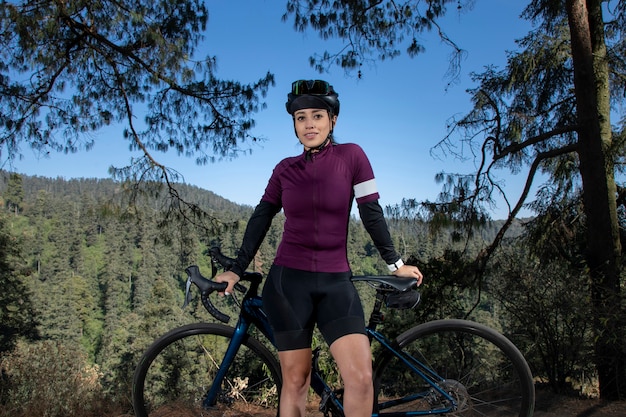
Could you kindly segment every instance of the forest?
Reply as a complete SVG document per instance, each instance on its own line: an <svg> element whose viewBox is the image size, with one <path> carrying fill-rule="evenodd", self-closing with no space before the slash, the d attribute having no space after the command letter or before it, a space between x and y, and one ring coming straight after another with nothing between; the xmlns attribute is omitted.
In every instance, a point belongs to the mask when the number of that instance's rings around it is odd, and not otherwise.
<svg viewBox="0 0 626 417"><path fill-rule="evenodd" d="M207 272L206 248L217 244L228 254L235 254L251 207L240 207L206 191L181 184L182 174L165 162L168 154L183 156L201 166L245 154L262 139L254 129L284 68L275 63L246 79L219 72L215 49L225 38L205 39L213 2L197 1L26 1L0 3L0 152L2 211L0 217L1 351L0 400L3 415L104 415L108 406L129 413L129 378L141 352L155 337L176 324L209 319L194 300L190 309L181 310L185 266L194 263ZM442 187L436 197L421 201L408 196L396 206L385 208L397 247L407 261L418 265L428 279L422 290L423 302L415 311L388 314L388 333L435 317L468 317L499 329L516 343L529 361L539 389L616 401L626 399L626 309L624 294L624 234L626 219L624 99L626 90L626 0L529 0L516 17L531 24L499 66L488 57L462 84L471 107L445 119L445 132L431 150L450 160L434 180ZM288 0L277 21L290 24L294 32L325 41L302 63L322 75L333 67L361 82L377 64L403 57L416 58L412 73L400 80L406 86L419 76L429 33L451 54L446 82L451 86L462 80L464 50L446 26L446 18L465 15L483 0L367 1ZM108 147L106 128L119 127L130 161L108 166L109 180L73 180L21 177L12 164L32 152L42 158L59 153L69 155L94 149L96 142ZM385 271L357 218L350 222L348 252L355 274ZM277 218L250 268L264 272L280 239L281 216ZM505 220L496 223L489 218L496 200L505 201ZM521 191L506 187L501 178L521 178ZM386 88L385 100L394 103L405 92ZM458 172L457 160L471 163L471 172ZM475 26L490 31L496 18ZM416 120L420 110L411 107L409 119ZM519 219L525 209L533 218Z"/></svg>
<svg viewBox="0 0 626 417"><path fill-rule="evenodd" d="M154 197L138 199L134 205L127 203L128 185L108 179L53 179L2 172L0 195L4 206L0 218L0 280L2 288L0 415L83 416L112 412L131 413L130 382L139 357L153 340L175 326L200 321L214 321L196 299L183 310L185 267L196 263L207 276L211 270L205 252L211 245L219 245L226 254L235 254L251 207L234 204L207 190L178 183L179 196L212 214L212 226L203 228L188 222L165 222L168 204ZM488 223L470 237L461 237L418 220L389 216L388 221L398 249L407 260L420 266L426 277L420 305L412 311L388 311L384 330L392 335L414 324L437 318L470 318L497 328L515 342L529 361L540 390L596 396L593 368L587 359L593 346L588 320L583 320L589 304L582 278L563 263L539 258L528 245L533 219L520 220L511 229L481 282L474 281L471 258L498 232L502 222ZM358 218L350 219L349 258L355 274L383 274L386 268ZM281 214L275 220L251 268L262 273L267 269L280 238ZM358 289L366 306L372 299L367 287Z"/></svg>

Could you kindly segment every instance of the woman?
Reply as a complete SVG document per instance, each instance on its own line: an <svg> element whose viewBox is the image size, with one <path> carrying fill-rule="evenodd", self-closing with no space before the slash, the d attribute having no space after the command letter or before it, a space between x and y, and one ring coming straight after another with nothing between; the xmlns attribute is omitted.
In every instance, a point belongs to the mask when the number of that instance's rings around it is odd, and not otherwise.
<svg viewBox="0 0 626 417"><path fill-rule="evenodd" d="M311 370L311 346L313 329L316 324L330 348L344 383L344 408L346 417L371 416L373 401L372 367L370 346L365 331L364 313L356 290L350 280L351 274L347 256L347 233L352 200L356 199L363 223L392 274L422 281L422 275L417 267L405 265L395 250L380 206L373 172L367 157L357 144L335 144L332 134L340 109L338 95L327 82L319 80L300 80L293 83L286 105L288 113L292 115L296 135L305 149L301 155L284 159L275 167L264 194L248 223L235 267L217 276L216 282L229 282L225 294L229 294L257 251L275 215L283 208L286 218L282 240L263 289L263 305L273 328L282 371L283 383L280 402L280 417L304 417Z"/></svg>

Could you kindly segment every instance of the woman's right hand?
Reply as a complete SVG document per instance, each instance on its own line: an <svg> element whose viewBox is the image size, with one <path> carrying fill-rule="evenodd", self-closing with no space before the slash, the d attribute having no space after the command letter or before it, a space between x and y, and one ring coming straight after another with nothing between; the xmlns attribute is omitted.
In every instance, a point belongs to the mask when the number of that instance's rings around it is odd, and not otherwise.
<svg viewBox="0 0 626 417"><path fill-rule="evenodd" d="M240 277L232 271L226 271L219 274L214 277L215 282L226 282L228 283L227 287L224 292L218 293L223 296L227 296L233 293L235 284L240 281Z"/></svg>
<svg viewBox="0 0 626 417"><path fill-rule="evenodd" d="M422 272L420 271L418 267L410 265L404 264L394 272L391 274L400 277L411 278L415 278L417 281L417 286L420 286L422 284L423 276Z"/></svg>

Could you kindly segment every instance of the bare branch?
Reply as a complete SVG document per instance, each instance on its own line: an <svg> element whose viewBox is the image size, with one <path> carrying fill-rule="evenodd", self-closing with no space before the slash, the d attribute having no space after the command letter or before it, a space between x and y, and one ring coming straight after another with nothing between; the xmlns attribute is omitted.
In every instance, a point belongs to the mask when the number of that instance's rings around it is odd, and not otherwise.
<svg viewBox="0 0 626 417"><path fill-rule="evenodd" d="M514 143L502 149L499 154L494 154L494 159L501 159L509 155L520 151L523 149L536 144L544 141L553 137L566 133L576 132L580 126L573 125L575 126L565 126L557 128L551 131L547 132L541 134L530 138L522 142L518 143Z"/></svg>
<svg viewBox="0 0 626 417"><path fill-rule="evenodd" d="M517 203L513 209L509 214L505 222L490 245L481 251L476 260L477 273L479 274L483 272L490 257L499 245L507 231L525 203L529 193L536 173L541 163L545 160L577 151L578 144L572 144L561 148L555 149L538 154L531 165L527 177L524 188L519 198Z"/></svg>

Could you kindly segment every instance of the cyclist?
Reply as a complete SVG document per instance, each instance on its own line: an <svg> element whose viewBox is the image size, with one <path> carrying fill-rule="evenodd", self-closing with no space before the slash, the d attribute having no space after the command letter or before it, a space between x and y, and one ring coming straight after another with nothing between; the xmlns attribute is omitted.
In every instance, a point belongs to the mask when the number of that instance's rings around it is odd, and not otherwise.
<svg viewBox="0 0 626 417"><path fill-rule="evenodd" d="M362 222L392 274L422 281L422 275L417 267L405 265L395 249L378 201L379 197L372 168L363 150L356 143L337 144L332 136L340 108L338 95L328 82L320 80L300 80L294 82L285 107L292 116L296 135L304 149L301 155L284 159L275 167L260 202L249 219L235 265L232 269L217 276L216 282L229 282L225 294L229 294L257 251L275 215L282 209L286 218L281 242L263 288L263 306L272 325L282 371L283 384L281 393L279 414L283 417L304 416L311 369L311 346L313 329L316 324L330 348L344 383L344 408L346 417L371 416L373 397L371 353L365 330L364 314L358 294L350 280L351 274L347 256L347 233L352 201L356 199Z"/></svg>

